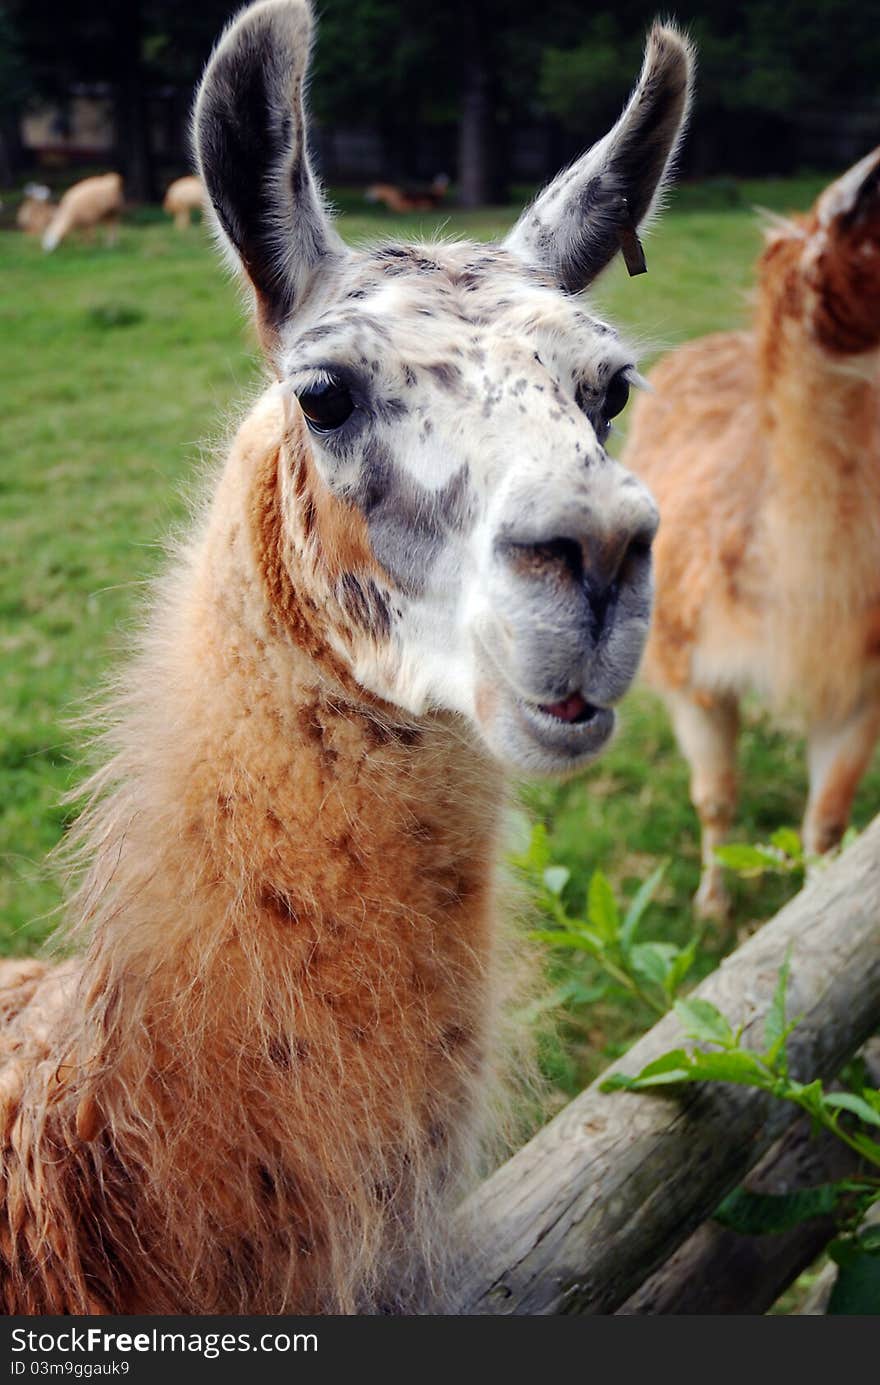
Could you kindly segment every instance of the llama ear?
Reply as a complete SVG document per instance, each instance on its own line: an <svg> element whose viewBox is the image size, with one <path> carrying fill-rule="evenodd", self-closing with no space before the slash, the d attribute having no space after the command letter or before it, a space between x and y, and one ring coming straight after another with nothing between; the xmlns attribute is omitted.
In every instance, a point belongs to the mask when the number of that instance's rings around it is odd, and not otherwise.
<svg viewBox="0 0 880 1385"><path fill-rule="evenodd" d="M880 238L880 146L859 161L825 190L817 200L816 213L819 225L837 232L853 234L863 231L865 240Z"/></svg>
<svg viewBox="0 0 880 1385"><path fill-rule="evenodd" d="M801 265L809 288L808 309L812 333L826 350L839 355L853 356L876 351L880 339L880 273L877 268L880 245L880 148L876 149L848 170L822 193L807 224L808 243Z"/></svg>
<svg viewBox="0 0 880 1385"><path fill-rule="evenodd" d="M303 106L303 85L309 58L311 15L305 0L264 0L247 8L224 33L212 55L199 88L194 112L194 141L197 160L222 236L235 251L256 291L259 319L271 338L305 295L316 269L325 258L345 253L343 244L334 231L309 166Z"/></svg>
<svg viewBox="0 0 880 1385"><path fill-rule="evenodd" d="M560 174L525 212L504 243L528 263L549 272L564 290L574 293L584 289L621 249L631 275L646 268L636 230L653 210L683 131L690 103L694 64L693 50L687 39L672 26L655 23L649 34L642 71L628 105L612 130L567 170Z"/></svg>

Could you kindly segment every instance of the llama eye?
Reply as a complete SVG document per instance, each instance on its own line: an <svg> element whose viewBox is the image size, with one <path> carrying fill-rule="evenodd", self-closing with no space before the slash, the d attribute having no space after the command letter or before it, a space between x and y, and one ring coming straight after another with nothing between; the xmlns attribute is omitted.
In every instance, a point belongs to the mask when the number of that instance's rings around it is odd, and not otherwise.
<svg viewBox="0 0 880 1385"><path fill-rule="evenodd" d="M609 421L621 413L629 400L630 386L625 371L619 371L612 378L607 389L602 412L603 417Z"/></svg>
<svg viewBox="0 0 880 1385"><path fill-rule="evenodd" d="M594 427L599 443L604 446L611 430L611 420L622 412L628 402L630 387L625 368L617 372L611 379L606 391L604 400L594 423Z"/></svg>
<svg viewBox="0 0 880 1385"><path fill-rule="evenodd" d="M350 416L355 406L349 390L331 378L299 394L297 398L311 431L319 435L331 433L342 426Z"/></svg>

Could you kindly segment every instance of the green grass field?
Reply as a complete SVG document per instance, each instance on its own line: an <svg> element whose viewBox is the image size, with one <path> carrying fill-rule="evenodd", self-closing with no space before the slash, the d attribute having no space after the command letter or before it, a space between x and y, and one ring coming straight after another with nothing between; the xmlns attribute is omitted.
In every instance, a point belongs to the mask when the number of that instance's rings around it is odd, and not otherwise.
<svg viewBox="0 0 880 1385"><path fill-rule="evenodd" d="M4 538L0 554L0 644L3 734L0 749L0 951L23 954L41 944L56 918L60 894L45 857L65 828L64 792L76 781L80 737L69 725L124 643L146 580L161 562L163 538L182 518L204 454L211 451L262 375L258 355L235 288L226 278L200 227L184 237L154 217L125 226L117 249L67 243L51 258L13 231L0 232L4 311L0 347L0 384L5 442L0 473ZM698 839L682 765L661 707L641 689L624 706L621 731L612 749L590 773L565 787L529 787L524 798L550 829L554 858L572 870L571 899L582 897L591 871L600 865L626 897L663 857L671 862L649 932L679 940L689 926L689 900L698 880ZM596 294L602 309L644 346L644 360L693 335L743 322L760 232L751 202L779 210L808 206L823 179L689 189L678 197L647 243L650 274L633 281L615 267ZM736 835L752 841L800 818L805 789L801 740L791 730L772 726L755 708L748 715L742 743L743 795ZM579 1087L648 1022L628 1004L605 1000L571 1017L546 1060L564 1091ZM444 233L489 238L503 231L514 217L509 209L406 219L362 212L351 198L340 225L347 238ZM772 881L735 883L737 928L773 913L789 886ZM864 824L880 799L880 772L873 770L860 791L854 820ZM708 940L699 966L707 971L736 939Z"/></svg>

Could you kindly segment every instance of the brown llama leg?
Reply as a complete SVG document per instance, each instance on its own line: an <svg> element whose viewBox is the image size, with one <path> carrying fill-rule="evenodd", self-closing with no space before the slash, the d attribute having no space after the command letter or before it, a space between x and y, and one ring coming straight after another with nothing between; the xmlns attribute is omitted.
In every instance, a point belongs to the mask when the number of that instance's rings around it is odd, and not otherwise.
<svg viewBox="0 0 880 1385"><path fill-rule="evenodd" d="M804 850L811 855L825 853L839 843L848 823L853 798L880 734L880 703L872 701L863 704L843 723L820 722L812 725L808 732L808 756L810 791L803 826Z"/></svg>
<svg viewBox="0 0 880 1385"><path fill-rule="evenodd" d="M678 742L691 770L690 793L700 822L701 834L702 877L693 903L698 918L722 921L729 915L730 901L724 884L723 869L714 854L714 849L724 841L734 815L737 794L736 771L736 747L739 723L737 701L734 697L706 696L678 694L666 697Z"/></svg>

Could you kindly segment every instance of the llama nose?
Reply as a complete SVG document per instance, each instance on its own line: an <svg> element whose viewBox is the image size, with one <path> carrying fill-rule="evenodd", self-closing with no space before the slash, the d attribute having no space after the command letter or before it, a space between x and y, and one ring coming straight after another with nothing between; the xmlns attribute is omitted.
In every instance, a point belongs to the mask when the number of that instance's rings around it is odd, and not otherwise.
<svg viewBox="0 0 880 1385"><path fill-rule="evenodd" d="M604 629L622 586L643 577L649 563L656 523L652 521L634 527L624 526L602 533L576 534L571 526L554 526L547 538L519 538L508 534L496 541L496 554L515 575L546 586L556 586L562 592L567 588L577 588L586 594L593 637L597 640Z"/></svg>

